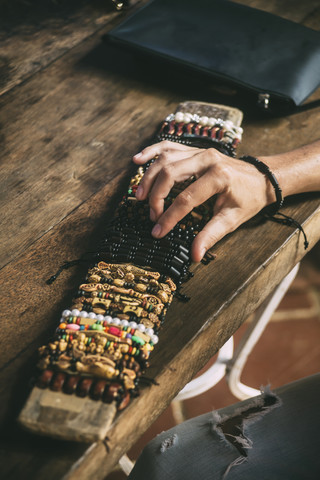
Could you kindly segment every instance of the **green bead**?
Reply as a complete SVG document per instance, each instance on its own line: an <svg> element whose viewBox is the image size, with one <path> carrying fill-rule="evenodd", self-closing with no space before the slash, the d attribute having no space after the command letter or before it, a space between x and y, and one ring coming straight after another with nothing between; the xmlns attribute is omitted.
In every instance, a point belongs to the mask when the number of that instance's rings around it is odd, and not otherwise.
<svg viewBox="0 0 320 480"><path fill-rule="evenodd" d="M132 194L132 190L130 189L128 189L128 193L131 194Z"/></svg>
<svg viewBox="0 0 320 480"><path fill-rule="evenodd" d="M145 343L145 341L139 337L138 337L134 335L132 337L132 341L139 344L139 345L143 346Z"/></svg>

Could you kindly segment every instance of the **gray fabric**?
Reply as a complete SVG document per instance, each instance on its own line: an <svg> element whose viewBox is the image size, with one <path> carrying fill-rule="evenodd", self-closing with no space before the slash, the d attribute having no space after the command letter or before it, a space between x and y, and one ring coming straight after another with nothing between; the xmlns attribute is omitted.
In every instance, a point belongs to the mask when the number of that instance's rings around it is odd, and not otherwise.
<svg viewBox="0 0 320 480"><path fill-rule="evenodd" d="M238 480L312 480L320 478L320 458L319 425L320 415L318 406L320 397L320 373L277 389L274 393L267 389L259 396L217 411L208 413L185 422L166 432L161 433L146 446L128 480L214 480L219 479Z"/></svg>

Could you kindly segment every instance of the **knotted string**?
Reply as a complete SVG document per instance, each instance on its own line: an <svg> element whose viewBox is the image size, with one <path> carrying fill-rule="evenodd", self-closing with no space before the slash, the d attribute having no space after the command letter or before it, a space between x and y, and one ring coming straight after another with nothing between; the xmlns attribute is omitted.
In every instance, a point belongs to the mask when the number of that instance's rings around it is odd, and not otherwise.
<svg viewBox="0 0 320 480"><path fill-rule="evenodd" d="M87 263L87 262L95 260L99 257L99 253L97 252L85 252L80 258L75 260L69 261L65 261L59 268L56 273L49 278L46 282L50 286L58 277L62 272L63 270L67 270L71 267L78 265L83 262ZM89 256L88 259L84 257Z"/></svg>
<svg viewBox="0 0 320 480"><path fill-rule="evenodd" d="M293 226L299 229L302 233L304 237L304 247L306 251L309 246L309 243L305 232L302 226L298 221L293 218L282 213L278 212L277 214L271 215L266 214L265 217L270 220L278 223L284 225ZM283 217L281 218L278 217Z"/></svg>

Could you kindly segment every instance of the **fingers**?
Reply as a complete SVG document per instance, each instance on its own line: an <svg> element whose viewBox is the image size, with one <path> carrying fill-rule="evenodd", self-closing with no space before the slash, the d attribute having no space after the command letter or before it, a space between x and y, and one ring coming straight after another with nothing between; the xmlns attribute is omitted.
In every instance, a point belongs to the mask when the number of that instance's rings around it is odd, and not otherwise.
<svg viewBox="0 0 320 480"><path fill-rule="evenodd" d="M195 150L194 148L175 142L163 141L147 147L133 157L133 161L138 164L143 164L158 156L162 155L161 154L170 150L173 151L182 151Z"/></svg>
<svg viewBox="0 0 320 480"><path fill-rule="evenodd" d="M195 207L203 203L213 195L218 194L214 217L207 224L194 240L192 247L192 257L194 261L200 261L207 250L229 233L236 229L242 223L240 219L241 215L237 214L237 202L233 202L232 195L224 190L231 179L227 176L227 157L222 164L220 156L224 156L216 151L199 149L168 141L163 141L146 148L141 152L133 157L134 163L143 164L156 157L156 161L147 169L136 192L137 200L145 200L149 194L150 212L150 219L157 222L152 231L152 235L156 238L162 238ZM182 182L193 175L198 179L179 194L169 208L164 212L164 201L175 183ZM230 200L229 205L224 204L226 196Z"/></svg>
<svg viewBox="0 0 320 480"><path fill-rule="evenodd" d="M179 161L165 165L160 171L155 180L149 195L149 201L151 212L151 219L155 221L162 215L164 208L164 201L170 192L175 183L183 182L191 177L199 165L198 154L188 157L184 157ZM189 191L191 196L195 190L193 186L190 190L186 190L178 196L174 203L176 206L181 205L188 207L189 201ZM202 199L203 196L201 192L198 192ZM199 201L195 197L195 202Z"/></svg>
<svg viewBox="0 0 320 480"><path fill-rule="evenodd" d="M166 184L170 182L172 188L175 181L179 181L181 168L177 168L177 163L180 163L181 160L185 161L191 157L186 156L186 151L177 151L173 153L164 153L148 168L144 174L136 193L136 197L140 200L145 200L152 189L154 182L158 179L158 175ZM187 168L185 165L185 170ZM189 176L193 175L191 173ZM167 194L170 192L168 190Z"/></svg>
<svg viewBox="0 0 320 480"><path fill-rule="evenodd" d="M192 245L192 259L197 262L200 262L207 250L217 243L219 241L226 235L234 231L242 222L237 220L235 213L232 209L223 209L212 218L195 238Z"/></svg>
<svg viewBox="0 0 320 480"><path fill-rule="evenodd" d="M204 175L180 193L169 208L161 215L152 231L153 236L160 238L165 235L182 219L195 207L205 202L209 198L216 193L216 185L214 179L209 175Z"/></svg>
<svg viewBox="0 0 320 480"><path fill-rule="evenodd" d="M138 164L143 164L156 157L158 158L146 171L140 184L136 192L136 196L138 200L145 200L147 197L152 185L163 166L171 162L179 161L180 159L185 158L201 150L174 142L166 141L161 142L147 147L144 150L133 157L134 162Z"/></svg>

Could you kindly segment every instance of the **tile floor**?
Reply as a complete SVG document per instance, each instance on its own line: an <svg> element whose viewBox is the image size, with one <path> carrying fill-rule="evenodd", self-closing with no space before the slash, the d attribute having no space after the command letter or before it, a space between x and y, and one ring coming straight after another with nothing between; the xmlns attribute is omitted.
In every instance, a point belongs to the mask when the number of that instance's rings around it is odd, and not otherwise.
<svg viewBox="0 0 320 480"><path fill-rule="evenodd" d="M284 384L314 373L320 370L320 243L318 243L302 262L298 274L250 356L242 375L242 382L255 388L268 384L274 388ZM127 454L132 459L136 459L146 443L162 431L172 427L179 422L197 415L235 403L237 399L231 394L223 378L218 384L206 392L196 397L180 402L180 405L172 404L157 420ZM104 480L123 480L127 477L117 469ZM248 325L244 324L237 332L234 338L236 345Z"/></svg>

